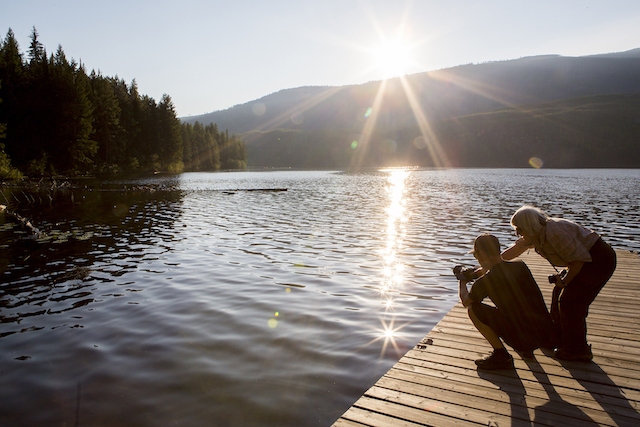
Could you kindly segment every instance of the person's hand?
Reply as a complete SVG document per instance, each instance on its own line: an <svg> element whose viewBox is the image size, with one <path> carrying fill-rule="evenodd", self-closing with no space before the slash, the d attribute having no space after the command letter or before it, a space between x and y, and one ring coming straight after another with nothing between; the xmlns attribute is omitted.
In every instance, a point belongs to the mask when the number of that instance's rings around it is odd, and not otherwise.
<svg viewBox="0 0 640 427"><path fill-rule="evenodd" d="M520 236L515 242L515 245L521 247L526 248L530 248L534 245L532 243L527 240L524 236Z"/></svg>
<svg viewBox="0 0 640 427"><path fill-rule="evenodd" d="M557 274L553 275L556 278L555 285L555 286L561 289L566 287L567 285L568 284L563 281L564 274Z"/></svg>

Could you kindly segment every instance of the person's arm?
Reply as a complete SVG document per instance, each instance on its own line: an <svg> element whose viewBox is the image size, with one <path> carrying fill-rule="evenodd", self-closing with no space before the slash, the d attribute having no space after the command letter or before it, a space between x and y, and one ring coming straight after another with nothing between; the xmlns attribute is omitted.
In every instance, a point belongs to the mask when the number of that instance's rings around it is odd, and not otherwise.
<svg viewBox="0 0 640 427"><path fill-rule="evenodd" d="M584 264L584 262L580 261L574 261L569 263L567 267L567 273L564 278L560 278L559 275L555 275L558 277L558 281L556 282L556 286L563 288L567 286L571 281L580 271Z"/></svg>
<svg viewBox="0 0 640 427"><path fill-rule="evenodd" d="M519 237L513 245L501 253L502 260L508 261L516 258L529 249L534 247L524 239Z"/></svg>
<svg viewBox="0 0 640 427"><path fill-rule="evenodd" d="M460 280L459 283L459 296L462 303L464 307L469 307L473 302L469 295L469 292L467 288L467 284L468 282L464 280Z"/></svg>

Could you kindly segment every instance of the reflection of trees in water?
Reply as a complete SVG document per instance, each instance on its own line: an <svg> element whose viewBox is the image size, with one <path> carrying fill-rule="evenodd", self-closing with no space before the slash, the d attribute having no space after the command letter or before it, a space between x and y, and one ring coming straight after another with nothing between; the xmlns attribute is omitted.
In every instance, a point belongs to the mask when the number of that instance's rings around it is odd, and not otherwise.
<svg viewBox="0 0 640 427"><path fill-rule="evenodd" d="M135 191L119 191L63 190L12 194L4 191L5 197L13 202L11 208L32 221L46 235L35 238L4 214L0 216L0 323L21 323L24 318L60 313L88 305L94 301L97 283L109 281L132 270L150 248L175 237L169 231L180 214L182 195L176 191L154 191L150 188ZM1 332L0 337L19 331ZM162 250L170 250L164 244Z"/></svg>

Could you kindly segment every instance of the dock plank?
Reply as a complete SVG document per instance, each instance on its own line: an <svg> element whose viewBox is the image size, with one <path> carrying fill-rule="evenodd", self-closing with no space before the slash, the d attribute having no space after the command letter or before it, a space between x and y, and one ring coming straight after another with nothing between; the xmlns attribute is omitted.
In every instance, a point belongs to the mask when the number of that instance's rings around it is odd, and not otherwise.
<svg viewBox="0 0 640 427"><path fill-rule="evenodd" d="M616 250L618 265L615 273L592 304L587 320L588 336L594 356L592 363L560 361L539 349L534 352L535 360L522 360L513 349L515 371L478 372L473 361L491 352L490 346L469 320L466 309L459 303L412 349L408 352L334 423L333 427L379 426L401 427L435 426L519 426L542 425L587 426L592 425L615 426L640 426L640 279L640 259L635 252ZM549 306L552 288L546 278L556 270L546 261L534 252L521 256L531 270Z"/></svg>

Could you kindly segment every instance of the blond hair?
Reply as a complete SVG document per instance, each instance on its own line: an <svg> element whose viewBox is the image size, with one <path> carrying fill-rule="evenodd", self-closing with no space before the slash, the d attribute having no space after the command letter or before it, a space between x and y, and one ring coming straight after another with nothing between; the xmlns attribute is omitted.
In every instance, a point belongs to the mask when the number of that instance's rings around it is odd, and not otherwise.
<svg viewBox="0 0 640 427"><path fill-rule="evenodd" d="M516 211L511 218L511 224L513 228L520 232L537 239L542 233L547 221L550 217L546 213L539 209L532 206L523 206Z"/></svg>

